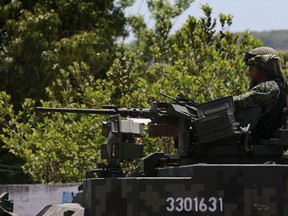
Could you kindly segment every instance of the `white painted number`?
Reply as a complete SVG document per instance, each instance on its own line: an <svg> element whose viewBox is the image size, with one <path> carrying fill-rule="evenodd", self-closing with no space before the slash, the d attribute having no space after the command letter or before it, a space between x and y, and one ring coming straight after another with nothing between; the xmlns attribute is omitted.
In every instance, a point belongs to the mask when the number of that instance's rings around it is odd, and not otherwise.
<svg viewBox="0 0 288 216"><path fill-rule="evenodd" d="M174 211L174 198L170 197L166 199L166 201L168 204L167 208L166 206L167 211L171 212Z"/></svg>
<svg viewBox="0 0 288 216"><path fill-rule="evenodd" d="M184 207L185 211L192 211L192 209L193 203L191 202L193 202L191 198L190 197L186 197L184 200Z"/></svg>
<svg viewBox="0 0 288 216"><path fill-rule="evenodd" d="M198 212L198 211L203 212L223 212L223 199L222 197L216 198L218 197L208 197L210 198L196 197L193 198L189 197L178 197L176 198L172 197L168 197L166 200L167 203L166 210L170 212L176 211L179 212L189 212L193 211Z"/></svg>
<svg viewBox="0 0 288 216"><path fill-rule="evenodd" d="M208 211L215 212L217 209L217 199L215 197L211 197L210 199L209 197L209 203L210 201L211 205L208 209L210 210Z"/></svg>
<svg viewBox="0 0 288 216"><path fill-rule="evenodd" d="M177 209L175 210L179 212L183 211L183 198L179 197L177 198L176 199L176 204L177 204L175 209Z"/></svg>

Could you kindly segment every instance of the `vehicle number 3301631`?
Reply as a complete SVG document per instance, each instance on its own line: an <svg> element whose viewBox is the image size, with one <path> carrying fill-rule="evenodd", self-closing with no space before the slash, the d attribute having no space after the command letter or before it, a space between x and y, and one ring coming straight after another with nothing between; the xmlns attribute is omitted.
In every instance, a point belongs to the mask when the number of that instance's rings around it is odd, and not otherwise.
<svg viewBox="0 0 288 216"><path fill-rule="evenodd" d="M196 197L193 198L189 197L178 197L176 198L172 197L168 197L166 200L167 205L165 209L169 212L192 212L190 211L199 212L223 212L223 198L221 197L208 197L210 198Z"/></svg>

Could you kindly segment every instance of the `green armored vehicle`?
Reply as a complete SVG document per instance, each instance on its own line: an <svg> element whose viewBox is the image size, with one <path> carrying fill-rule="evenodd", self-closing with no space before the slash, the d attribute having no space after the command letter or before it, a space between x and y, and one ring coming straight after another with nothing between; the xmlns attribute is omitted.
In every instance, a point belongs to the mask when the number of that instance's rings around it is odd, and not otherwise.
<svg viewBox="0 0 288 216"><path fill-rule="evenodd" d="M79 112L111 115L110 122L103 124L103 133L108 139L108 144L101 147L102 157L107 159L107 164L99 165L97 169L89 171L72 203L47 206L37 216L122 216L144 216L175 215L184 216L188 215L213 216L249 216L253 215L270 216L288 216L288 166L284 155L288 142L288 129L278 129L270 139L261 139L256 141L251 138L251 133L257 124L260 114L260 110L256 108L236 113L232 97L226 97L203 104L197 104L192 101L177 97L173 103L154 102L150 109L118 109L112 106L99 110L44 108L38 108L39 111L60 112ZM150 137L162 137L169 136L175 138L176 155L169 155L159 152L143 157L143 144L137 143L137 138L143 136L144 131L149 133ZM136 172L131 176L125 176L121 168L121 161L130 160L141 158L140 170ZM144 130L144 124L134 119L148 119L148 130Z"/></svg>

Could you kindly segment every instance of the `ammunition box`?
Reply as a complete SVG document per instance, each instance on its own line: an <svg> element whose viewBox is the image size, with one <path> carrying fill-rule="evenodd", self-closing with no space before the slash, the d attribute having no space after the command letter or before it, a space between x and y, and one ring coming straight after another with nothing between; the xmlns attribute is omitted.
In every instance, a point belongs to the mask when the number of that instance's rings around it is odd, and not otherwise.
<svg viewBox="0 0 288 216"><path fill-rule="evenodd" d="M232 96L227 96L229 97L226 97L211 101L207 102L208 103L201 104L197 107L198 109L198 114L199 118L203 118L216 114L220 112L226 111L230 113L234 113L235 111L235 107Z"/></svg>
<svg viewBox="0 0 288 216"><path fill-rule="evenodd" d="M237 130L237 123L235 122L233 114L229 113L228 111L224 111L224 112L217 113L212 115L205 118L201 118L193 122L194 135L195 139L195 144L200 144L207 143L232 136L235 134L235 130Z"/></svg>

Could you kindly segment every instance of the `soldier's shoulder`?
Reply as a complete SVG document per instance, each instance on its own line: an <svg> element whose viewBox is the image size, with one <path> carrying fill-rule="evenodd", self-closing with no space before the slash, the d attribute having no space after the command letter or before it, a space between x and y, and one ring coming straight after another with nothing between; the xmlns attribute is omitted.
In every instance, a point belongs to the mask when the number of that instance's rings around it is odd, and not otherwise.
<svg viewBox="0 0 288 216"><path fill-rule="evenodd" d="M254 87L256 89L259 91L267 92L268 91L278 91L276 92L280 91L279 85L278 85L276 81L272 80L264 82L263 82Z"/></svg>

